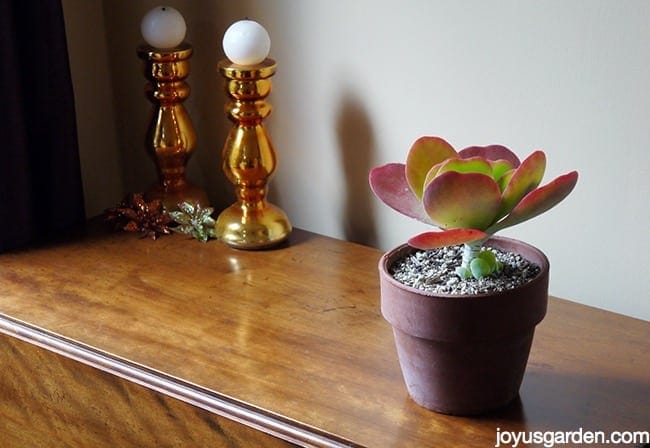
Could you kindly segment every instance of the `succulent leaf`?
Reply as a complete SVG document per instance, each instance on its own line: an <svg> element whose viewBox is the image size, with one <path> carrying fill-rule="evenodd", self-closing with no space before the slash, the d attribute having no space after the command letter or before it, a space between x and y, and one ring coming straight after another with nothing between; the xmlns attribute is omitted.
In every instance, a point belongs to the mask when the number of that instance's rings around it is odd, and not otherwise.
<svg viewBox="0 0 650 448"><path fill-rule="evenodd" d="M492 177L493 173L492 165L486 160L478 157L471 157L473 158L463 159L458 158L448 159L446 162L442 163L437 172L436 176L446 172L453 171L461 173L480 173Z"/></svg>
<svg viewBox="0 0 650 448"><path fill-rule="evenodd" d="M463 266L458 266L455 270L456 275L457 275L463 280L465 280L471 277L472 277L472 272L467 267Z"/></svg>
<svg viewBox="0 0 650 448"><path fill-rule="evenodd" d="M489 265L491 269L491 273L497 273L501 271L503 267L503 263L499 261L496 257L495 253L490 250L483 250L476 256L486 261Z"/></svg>
<svg viewBox="0 0 650 448"><path fill-rule="evenodd" d="M433 166L450 158L458 156L455 149L442 138L425 136L420 138L414 142L408 154L406 162L406 178L409 186L417 199L422 199L424 185L427 174Z"/></svg>
<svg viewBox="0 0 650 448"><path fill-rule="evenodd" d="M492 234L504 228L512 226L533 218L555 206L565 198L574 188L578 179L578 174L575 170L555 179L547 184L532 191L525 196L505 218L488 228L486 232Z"/></svg>
<svg viewBox="0 0 650 448"><path fill-rule="evenodd" d="M521 164L514 172L510 178L503 192L501 209L499 213L499 218L507 215L522 199L526 195L537 187L542 181L546 166L546 159L545 154L541 151L535 151L521 163Z"/></svg>
<svg viewBox="0 0 650 448"><path fill-rule="evenodd" d="M490 176L478 173L461 173L450 171L439 175L430 182L426 187L423 198L424 208L427 214L435 224L444 229L467 228L483 230L489 227L494 221L500 208L501 200L501 193L498 186Z"/></svg>
<svg viewBox="0 0 650 448"><path fill-rule="evenodd" d="M496 161L489 161L492 169L492 177L495 181L499 182L501 178L503 178L505 174L510 171L514 172L513 167L507 160L501 159Z"/></svg>
<svg viewBox="0 0 650 448"><path fill-rule="evenodd" d="M424 250L473 242L483 240L489 236L482 231L475 229L449 229L451 230L435 231L422 233L408 240L408 244L413 247Z"/></svg>
<svg viewBox="0 0 650 448"><path fill-rule="evenodd" d="M431 224L431 221L425 213L421 202L413 193L407 182L405 174L405 165L400 163L391 163L372 169L369 176L369 180L371 188L375 195L387 205L400 213L412 218Z"/></svg>
<svg viewBox="0 0 650 448"><path fill-rule="evenodd" d="M441 168L447 161L443 161L443 162L437 164L432 167L431 168L427 174L423 185L423 189L426 188L426 185L437 176Z"/></svg>
<svg viewBox="0 0 650 448"><path fill-rule="evenodd" d="M501 191L504 191L510 181L516 170L517 169L511 169L503 174L499 179L497 182Z"/></svg>
<svg viewBox="0 0 650 448"><path fill-rule="evenodd" d="M483 250L471 258L465 265L465 260L461 266L462 270L456 270L457 275L461 276L461 278L469 278L467 277L462 277L469 272L476 280L499 272L503 269L503 263L497 260L496 256L491 250Z"/></svg>
<svg viewBox="0 0 650 448"><path fill-rule="evenodd" d="M490 266L489 262L482 258L476 256L470 263L469 267L473 277L477 279L490 275L493 271L492 266Z"/></svg>
<svg viewBox="0 0 650 448"><path fill-rule="evenodd" d="M504 146L500 145L490 145L486 146L470 146L458 152L458 156L462 158L481 157L491 161L496 161L502 159L508 161L514 169L520 165L520 161L517 155L512 152L511 150Z"/></svg>
<svg viewBox="0 0 650 448"><path fill-rule="evenodd" d="M492 251L488 250L482 250L476 257L485 260L489 265L492 270L495 270L497 267L497 261L496 256Z"/></svg>

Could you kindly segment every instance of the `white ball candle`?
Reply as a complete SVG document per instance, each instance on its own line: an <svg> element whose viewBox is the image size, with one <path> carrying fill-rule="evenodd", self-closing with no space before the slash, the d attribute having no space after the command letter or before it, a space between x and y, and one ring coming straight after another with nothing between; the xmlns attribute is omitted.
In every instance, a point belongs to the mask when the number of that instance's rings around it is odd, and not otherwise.
<svg viewBox="0 0 650 448"><path fill-rule="evenodd" d="M174 8L167 6L159 6L147 12L144 16L141 23L141 32L144 39L150 46L160 49L168 49L176 47L184 40L186 33L186 24L182 15Z"/></svg>
<svg viewBox="0 0 650 448"><path fill-rule="evenodd" d="M258 23L252 20L242 20L232 24L226 31L223 38L223 48L226 55L229 60L236 64L247 66L258 64L262 62L269 54L271 43L269 35L265 28Z"/></svg>

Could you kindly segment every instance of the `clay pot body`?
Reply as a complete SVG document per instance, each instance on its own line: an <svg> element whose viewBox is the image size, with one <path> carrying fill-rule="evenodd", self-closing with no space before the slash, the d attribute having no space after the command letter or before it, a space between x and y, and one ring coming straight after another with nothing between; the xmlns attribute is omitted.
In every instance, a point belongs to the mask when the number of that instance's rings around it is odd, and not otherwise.
<svg viewBox="0 0 650 448"><path fill-rule="evenodd" d="M414 249L406 245L399 246L383 256L379 263L382 315L392 325L401 369L410 396L420 405L441 413L460 415L477 415L505 406L516 398L523 378L536 326L547 314L549 262L542 252L530 245L513 239L493 237L485 245L518 254L540 266L541 272L533 280L517 288L503 292L475 295L454 295L429 293L406 286L396 281L389 272L389 267Z"/></svg>

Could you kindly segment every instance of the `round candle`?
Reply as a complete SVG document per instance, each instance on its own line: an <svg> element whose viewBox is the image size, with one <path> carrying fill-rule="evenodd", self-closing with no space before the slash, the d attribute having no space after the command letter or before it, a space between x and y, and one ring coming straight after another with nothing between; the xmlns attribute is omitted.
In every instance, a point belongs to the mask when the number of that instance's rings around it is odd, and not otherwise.
<svg viewBox="0 0 650 448"><path fill-rule="evenodd" d="M168 49L176 47L184 40L186 32L186 24L182 15L174 8L167 6L159 6L152 9L145 14L141 23L141 32L144 39L150 46L161 49Z"/></svg>
<svg viewBox="0 0 650 448"><path fill-rule="evenodd" d="M269 34L263 26L252 20L242 20L232 24L226 31L223 38L223 49L228 59L233 63L245 66L259 64L268 56L271 44Z"/></svg>

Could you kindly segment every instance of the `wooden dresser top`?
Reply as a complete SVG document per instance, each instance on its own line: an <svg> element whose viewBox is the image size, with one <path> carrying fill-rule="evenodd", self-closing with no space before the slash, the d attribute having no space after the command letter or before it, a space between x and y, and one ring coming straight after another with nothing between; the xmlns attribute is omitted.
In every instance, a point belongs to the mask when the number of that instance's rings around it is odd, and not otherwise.
<svg viewBox="0 0 650 448"><path fill-rule="evenodd" d="M115 234L92 228L80 237L46 247L0 255L0 317L4 322L4 331L16 335L25 329L62 341L62 353L69 346L105 355L124 370L125 377L139 369L164 386L166 381L181 386L178 399L193 393L223 400L256 416L249 423L245 413L233 418L284 437L283 431L295 435L293 442L316 445L354 444L377 447L495 446L496 431L645 430L650 412L650 323L551 297L547 317L538 328L519 400L507 409L481 418L452 417L429 412L411 401L403 384L389 326L380 315L377 264L381 253L377 250L295 229L286 245L267 251L239 251L213 241L205 244L175 234L154 241L127 234Z"/></svg>

